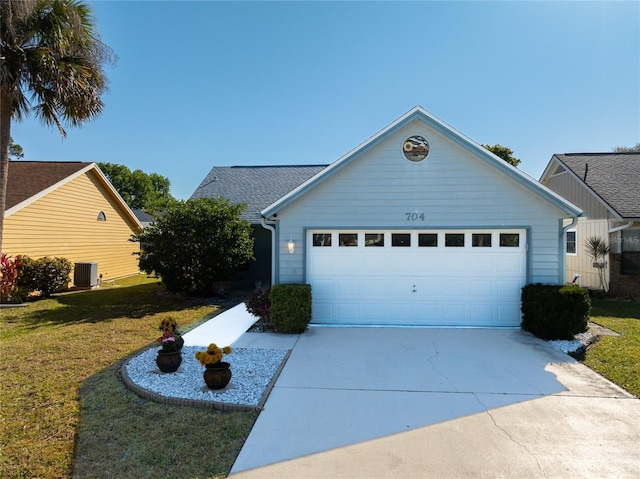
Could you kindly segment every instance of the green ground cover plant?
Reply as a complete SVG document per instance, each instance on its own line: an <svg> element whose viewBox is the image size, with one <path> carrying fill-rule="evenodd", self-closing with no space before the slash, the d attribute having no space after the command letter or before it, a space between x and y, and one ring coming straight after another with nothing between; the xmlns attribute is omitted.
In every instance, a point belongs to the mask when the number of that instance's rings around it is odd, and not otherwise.
<svg viewBox="0 0 640 479"><path fill-rule="evenodd" d="M201 305L174 295L163 294L158 280L139 276L116 282L114 287L90 291L63 293L50 298L28 303L27 307L0 310L0 364L1 376L0 439L0 478L112 478L175 477L203 478L222 477L227 474L256 418L256 413L229 413L157 404L143 399L126 389L119 379L119 367L125 357L155 342L159 321L169 315L177 320L182 331L186 332L200 318L204 320L220 312L214 307Z"/></svg>
<svg viewBox="0 0 640 479"><path fill-rule="evenodd" d="M618 385L636 396L640 397L640 303L636 302L607 300L608 299L594 299L590 321L617 332L621 336L602 336L587 352L583 363Z"/></svg>

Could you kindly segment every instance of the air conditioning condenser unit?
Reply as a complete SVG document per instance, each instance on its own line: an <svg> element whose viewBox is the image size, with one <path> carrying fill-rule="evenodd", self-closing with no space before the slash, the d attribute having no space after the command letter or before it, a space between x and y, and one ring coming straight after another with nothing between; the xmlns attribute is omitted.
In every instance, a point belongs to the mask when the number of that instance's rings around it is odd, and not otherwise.
<svg viewBox="0 0 640 479"><path fill-rule="evenodd" d="M96 287L98 284L98 264L95 262L76 262L74 269L74 285L77 287Z"/></svg>

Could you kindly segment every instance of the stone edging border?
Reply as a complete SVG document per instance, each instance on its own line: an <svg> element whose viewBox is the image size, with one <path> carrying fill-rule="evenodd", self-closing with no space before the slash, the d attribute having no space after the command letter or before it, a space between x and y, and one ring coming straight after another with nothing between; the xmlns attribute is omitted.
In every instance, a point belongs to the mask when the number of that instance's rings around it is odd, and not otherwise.
<svg viewBox="0 0 640 479"><path fill-rule="evenodd" d="M120 371L123 382L128 388L141 397L158 403L182 406L238 412L261 412L266 401L289 357L291 353L290 348L280 363L278 368L265 390L257 406L227 403L216 401L208 401L184 398L168 397L148 390L135 383L130 377L126 369L127 364L138 354L132 355L121 364Z"/></svg>

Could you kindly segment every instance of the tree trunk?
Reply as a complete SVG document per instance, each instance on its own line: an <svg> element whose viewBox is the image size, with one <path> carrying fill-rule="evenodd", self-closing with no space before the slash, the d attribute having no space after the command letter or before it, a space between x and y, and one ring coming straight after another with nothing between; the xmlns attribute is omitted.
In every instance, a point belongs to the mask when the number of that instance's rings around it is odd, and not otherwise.
<svg viewBox="0 0 640 479"><path fill-rule="evenodd" d="M2 244L4 217L6 206L6 195L8 176L9 159L8 155L12 110L10 97L4 92L0 90L0 252L2 252Z"/></svg>

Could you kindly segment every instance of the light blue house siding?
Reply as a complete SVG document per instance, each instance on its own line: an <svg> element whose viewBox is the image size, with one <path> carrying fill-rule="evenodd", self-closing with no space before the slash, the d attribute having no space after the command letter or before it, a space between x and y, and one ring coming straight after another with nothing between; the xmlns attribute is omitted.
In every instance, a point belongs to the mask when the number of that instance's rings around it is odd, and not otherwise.
<svg viewBox="0 0 640 479"><path fill-rule="evenodd" d="M491 229L514 228L527 230L527 282L556 284L565 282L562 220L571 216L566 209L543 197L531 185L532 180L502 164L487 160L465 146L468 139L462 139L424 121L419 117L380 136L379 141L366 144L311 188L276 210L278 215L267 218L277 223L275 280L279 283L305 283L306 231L310 229L382 229L389 230L426 229L461 229L482 228ZM407 160L402 153L403 142L411 135L421 135L430 142L430 153L425 160L415 163ZM297 247L292 255L286 250L290 238Z"/></svg>

